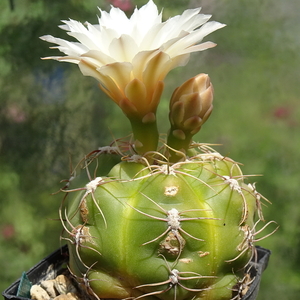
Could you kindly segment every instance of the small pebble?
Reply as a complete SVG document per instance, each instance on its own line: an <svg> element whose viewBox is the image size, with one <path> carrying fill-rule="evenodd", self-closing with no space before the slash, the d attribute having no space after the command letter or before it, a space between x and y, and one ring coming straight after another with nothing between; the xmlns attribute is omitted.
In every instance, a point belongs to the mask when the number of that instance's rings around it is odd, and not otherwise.
<svg viewBox="0 0 300 300"><path fill-rule="evenodd" d="M69 293L69 292L73 293L77 292L76 291L75 287L74 287L69 279L69 278L64 275L60 275L56 277L55 280L54 284L56 289L60 295Z"/></svg>
<svg viewBox="0 0 300 300"><path fill-rule="evenodd" d="M47 280L42 282L41 282L40 286L46 291L51 298L55 298L58 294L55 288L55 280Z"/></svg>
<svg viewBox="0 0 300 300"><path fill-rule="evenodd" d="M50 300L51 298L48 294L43 288L38 285L33 285L30 290L31 298L31 299L36 300Z"/></svg>

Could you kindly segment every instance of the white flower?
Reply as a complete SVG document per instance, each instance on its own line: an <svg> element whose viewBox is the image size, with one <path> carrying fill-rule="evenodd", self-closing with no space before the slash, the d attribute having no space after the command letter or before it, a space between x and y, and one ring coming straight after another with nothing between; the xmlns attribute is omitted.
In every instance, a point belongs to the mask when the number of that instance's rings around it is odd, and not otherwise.
<svg viewBox="0 0 300 300"><path fill-rule="evenodd" d="M41 39L59 45L55 47L67 56L59 56L47 57L47 59L54 59L78 64L81 71L84 75L95 77L100 83L101 89L111 97L123 110L128 115L137 115L142 118L150 112L155 113L163 88L163 80L169 71L178 66L185 65L188 61L190 53L204 50L216 46L211 42L206 42L199 44L205 36L226 25L214 21L208 22L210 15L199 14L200 8L187 10L179 15L162 22L162 14L158 12L157 7L152 0L139 9L136 8L129 20L122 10L112 7L109 13L99 9L102 16L98 18L99 24L95 25L88 23L83 24L75 20L63 21L64 25L59 26L79 42L71 42L48 35L41 37Z"/></svg>

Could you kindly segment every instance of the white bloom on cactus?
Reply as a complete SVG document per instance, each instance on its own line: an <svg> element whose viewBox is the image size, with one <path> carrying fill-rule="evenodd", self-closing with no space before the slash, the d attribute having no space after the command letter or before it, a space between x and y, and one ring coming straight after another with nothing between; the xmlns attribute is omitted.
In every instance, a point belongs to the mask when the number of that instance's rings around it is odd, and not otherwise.
<svg viewBox="0 0 300 300"><path fill-rule="evenodd" d="M123 110L127 114L137 114L142 117L156 110L163 88L163 81L168 72L178 66L183 66L188 62L190 53L204 50L216 46L211 42L200 43L204 37L212 32L226 25L213 21L207 22L212 15L199 14L200 8L187 10L179 15L162 22L162 14L158 12L157 6L151 0L139 9L135 9L131 17L127 18L124 12L118 8L112 7L109 13L99 9L102 16L98 18L99 24L95 25L86 22L85 25L75 20L63 21L64 25L59 26L79 42L72 42L49 35L44 36L40 39L59 45L55 47L67 56L54 56L45 58L78 64L83 75L95 77L100 83L101 89L111 97Z"/></svg>

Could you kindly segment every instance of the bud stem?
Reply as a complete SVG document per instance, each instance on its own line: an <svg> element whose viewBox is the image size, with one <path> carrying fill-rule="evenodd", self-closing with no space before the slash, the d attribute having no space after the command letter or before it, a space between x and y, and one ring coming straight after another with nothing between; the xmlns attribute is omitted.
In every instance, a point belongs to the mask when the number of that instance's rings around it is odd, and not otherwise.
<svg viewBox="0 0 300 300"><path fill-rule="evenodd" d="M185 154L189 148L192 141L192 134L184 133L183 131L179 130L175 130L171 126L171 129L168 135L167 142L167 144L169 148L169 161L173 163L175 163L179 161L184 156L177 152L182 152Z"/></svg>

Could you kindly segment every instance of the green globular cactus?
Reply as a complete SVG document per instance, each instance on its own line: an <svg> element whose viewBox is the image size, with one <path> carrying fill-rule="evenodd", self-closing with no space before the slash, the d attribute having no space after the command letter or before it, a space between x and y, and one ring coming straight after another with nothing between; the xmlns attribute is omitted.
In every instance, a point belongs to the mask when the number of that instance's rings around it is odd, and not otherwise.
<svg viewBox="0 0 300 300"><path fill-rule="evenodd" d="M151 166L144 157L136 155L126 156L125 160L118 163L106 174L100 172L110 167L102 163L110 156L112 162L122 158L114 151L97 151L91 156L85 159L77 169L81 171L79 176L70 182L70 187L64 190L67 194L60 211L65 231L63 236L68 242L70 254L69 269L88 294L97 298L140 299L140 298L169 300L194 299L233 299L250 260L256 254L254 244L256 237L254 217L261 210L260 199L261 195L255 190L255 186L246 184L238 163L221 155L208 146L201 145L193 152L194 156L173 164L154 159Z"/></svg>
<svg viewBox="0 0 300 300"><path fill-rule="evenodd" d="M211 42L201 42L206 35L225 26L217 21L209 21L210 15L200 14L200 8L190 9L164 22L154 2L150 0L141 9L135 9L130 19L119 9L112 7L109 14L100 10L99 24L82 23L69 19L60 27L78 41L72 42L46 35L40 38L53 44L66 56L54 56L45 58L78 64L83 75L94 77L99 83L100 88L117 104L129 120L132 128L132 134L128 141L117 140L112 145L100 148L87 155L75 169L66 185L62 190L66 194L59 211L64 230L61 238L68 242L70 257L68 265L70 272L90 297L99 299L226 300L240 300L253 280L249 274L250 261L257 258L255 243L273 233L276 229L262 237L258 237L273 221L260 225L264 221L261 206L262 195L256 191L255 184L248 184L237 162L223 156L206 144L195 144L192 139L209 117L213 109L213 87L207 74L200 74L186 81L172 93L169 105L170 128L167 135L160 135L157 125L156 113L164 87L164 78L170 70L186 64L191 53L200 51L216 46Z"/></svg>

